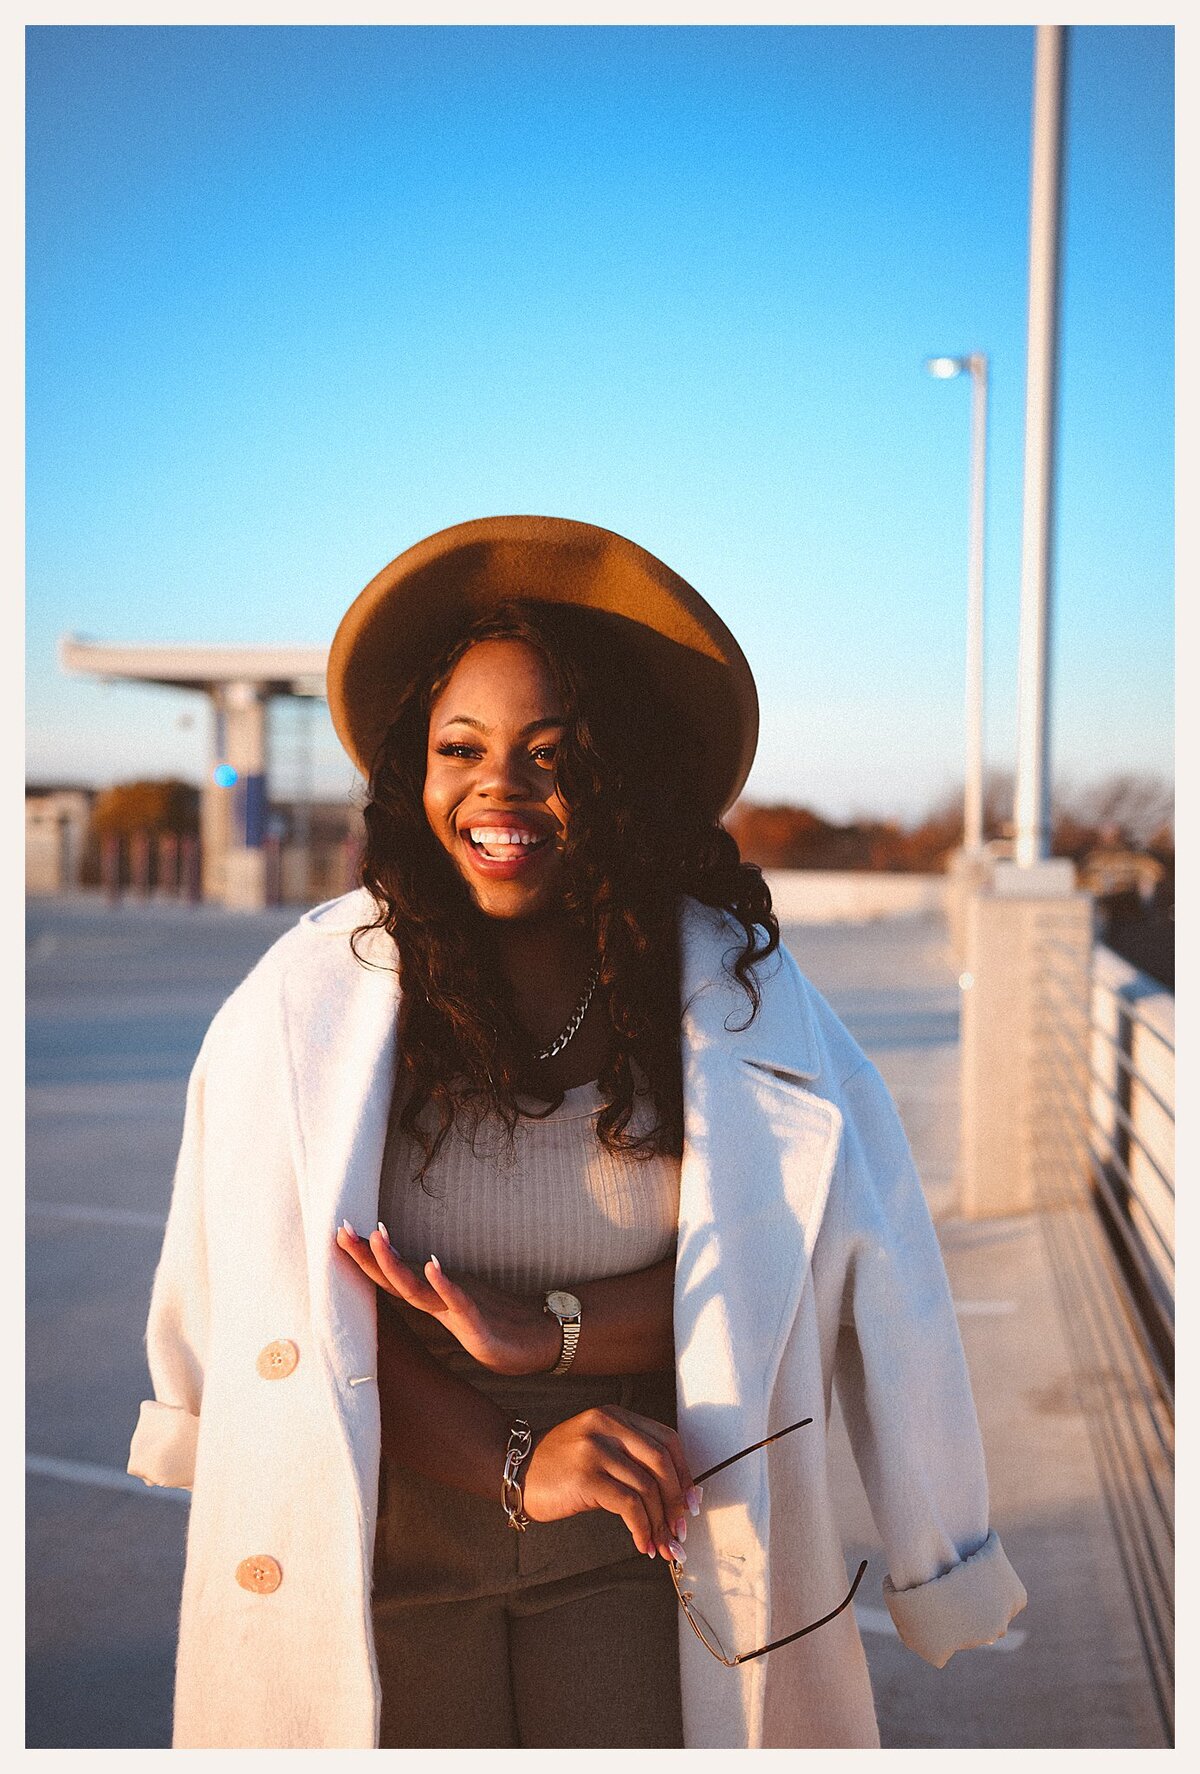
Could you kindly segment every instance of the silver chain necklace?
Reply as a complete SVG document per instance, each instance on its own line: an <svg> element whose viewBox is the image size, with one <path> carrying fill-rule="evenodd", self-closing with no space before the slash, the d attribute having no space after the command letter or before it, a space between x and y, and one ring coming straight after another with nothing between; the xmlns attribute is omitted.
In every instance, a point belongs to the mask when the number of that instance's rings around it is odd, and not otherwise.
<svg viewBox="0 0 1200 1774"><path fill-rule="evenodd" d="M584 993L566 1026L553 1043L535 1055L535 1059L539 1062L547 1061L557 1056L566 1046L577 1032L587 1012L599 979L600 965L598 961L590 974Z"/></svg>

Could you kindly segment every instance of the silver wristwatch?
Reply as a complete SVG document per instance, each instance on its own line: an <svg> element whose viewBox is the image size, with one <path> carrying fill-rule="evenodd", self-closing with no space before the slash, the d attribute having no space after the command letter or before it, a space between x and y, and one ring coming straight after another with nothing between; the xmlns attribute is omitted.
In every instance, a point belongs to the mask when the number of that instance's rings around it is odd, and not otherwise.
<svg viewBox="0 0 1200 1774"><path fill-rule="evenodd" d="M579 1341L581 1317L581 1304L578 1298L570 1292L556 1289L548 1292L545 1297L544 1309L547 1314L558 1320L562 1334L562 1346L558 1362L549 1372L556 1375L564 1374L570 1366Z"/></svg>

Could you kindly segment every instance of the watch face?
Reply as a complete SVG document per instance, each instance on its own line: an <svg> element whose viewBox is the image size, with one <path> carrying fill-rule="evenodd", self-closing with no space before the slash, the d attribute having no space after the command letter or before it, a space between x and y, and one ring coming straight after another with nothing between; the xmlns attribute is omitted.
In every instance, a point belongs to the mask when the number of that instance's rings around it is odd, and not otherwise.
<svg viewBox="0 0 1200 1774"><path fill-rule="evenodd" d="M553 1290L546 1295L546 1303L552 1312L559 1316L569 1318L577 1316L581 1310L581 1302L572 1294L563 1290Z"/></svg>

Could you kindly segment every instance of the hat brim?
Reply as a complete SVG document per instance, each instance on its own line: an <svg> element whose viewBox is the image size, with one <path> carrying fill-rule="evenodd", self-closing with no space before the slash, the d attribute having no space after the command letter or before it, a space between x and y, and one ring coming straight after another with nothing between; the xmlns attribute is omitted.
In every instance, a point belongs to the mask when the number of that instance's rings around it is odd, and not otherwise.
<svg viewBox="0 0 1200 1774"><path fill-rule="evenodd" d="M476 519L433 534L398 556L369 583L346 612L331 644L327 670L327 699L337 736L360 771L369 776L384 737L406 692L471 622L511 599L560 605L591 613L599 635L632 649L665 699L703 740L701 779L693 784L716 815L736 801L750 771L758 736L758 702L752 674L738 643L713 609L689 584L649 552L614 532L574 520L529 516Z"/></svg>

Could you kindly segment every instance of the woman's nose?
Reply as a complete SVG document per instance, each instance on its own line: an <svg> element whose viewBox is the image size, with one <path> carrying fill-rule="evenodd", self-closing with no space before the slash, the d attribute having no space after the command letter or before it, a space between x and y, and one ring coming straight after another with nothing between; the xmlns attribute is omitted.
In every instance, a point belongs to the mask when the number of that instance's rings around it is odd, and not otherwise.
<svg viewBox="0 0 1200 1774"><path fill-rule="evenodd" d="M528 799L534 791L534 783L539 774L536 764L523 751L490 753L484 761L479 783L480 789L498 799Z"/></svg>

